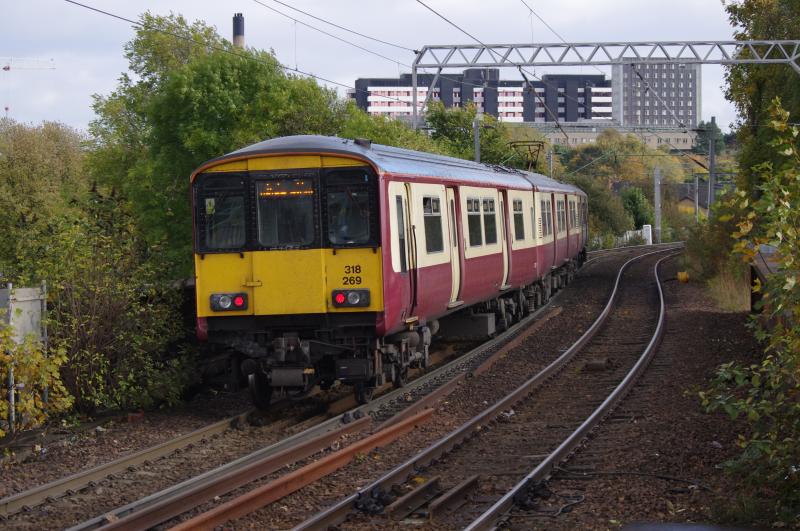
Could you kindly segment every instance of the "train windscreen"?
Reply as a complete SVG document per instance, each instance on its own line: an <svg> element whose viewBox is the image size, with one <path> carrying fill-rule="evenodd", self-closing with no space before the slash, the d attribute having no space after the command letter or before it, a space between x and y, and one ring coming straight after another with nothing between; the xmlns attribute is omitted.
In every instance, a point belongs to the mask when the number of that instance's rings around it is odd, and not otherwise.
<svg viewBox="0 0 800 531"><path fill-rule="evenodd" d="M266 247L287 247L306 246L314 243L314 191L313 182L308 178L282 178L257 182L257 193L258 239L260 244Z"/></svg>

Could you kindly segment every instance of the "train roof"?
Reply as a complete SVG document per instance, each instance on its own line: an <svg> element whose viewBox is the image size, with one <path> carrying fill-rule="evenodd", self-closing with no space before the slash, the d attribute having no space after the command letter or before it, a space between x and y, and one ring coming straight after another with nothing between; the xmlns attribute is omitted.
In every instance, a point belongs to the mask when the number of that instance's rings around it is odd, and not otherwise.
<svg viewBox="0 0 800 531"><path fill-rule="evenodd" d="M229 159L239 159L252 156L293 153L322 153L345 155L366 160L382 172L407 176L435 177L478 185L491 185L525 189L534 186L539 190L571 192L584 195L580 188L557 181L540 174L500 166L481 163L440 155L343 138L315 135L300 135L274 138L251 145L211 160L202 165L198 172L211 166Z"/></svg>

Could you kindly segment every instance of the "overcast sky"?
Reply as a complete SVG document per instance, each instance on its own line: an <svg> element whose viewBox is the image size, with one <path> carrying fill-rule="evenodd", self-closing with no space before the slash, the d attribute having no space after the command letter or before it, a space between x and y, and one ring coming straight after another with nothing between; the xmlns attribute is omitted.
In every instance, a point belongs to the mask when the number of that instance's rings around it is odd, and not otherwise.
<svg viewBox="0 0 800 531"><path fill-rule="evenodd" d="M84 130L93 117L90 95L110 93L127 66L122 47L135 33L129 24L59 0L12 0L4 3L0 20L0 66L12 59L12 70L0 72L0 108L9 107L8 116L22 122L60 121ZM134 20L146 9L155 14L180 13L190 20L201 19L230 40L233 13L244 13L247 46L274 50L281 63L351 86L358 77L395 77L409 69L364 52L287 19L251 0L138 0L132 3L118 0L80 0L84 3ZM554 29L569 42L665 40L731 40L733 31L729 25L721 0L525 0ZM469 44L470 40L413 0L282 0L288 4L335 23L358 30L363 33L412 48L428 44ZM558 42L558 38L529 12L521 0L426 0L426 3L486 43ZM708 120L713 114L724 131L736 118L734 109L724 98L724 78L721 66L702 66L702 119ZM405 64L410 64L414 54L354 36L307 18L269 0L260 1ZM592 67L571 68L537 69L538 76L549 73L597 73ZM512 68L501 71L501 78L515 78ZM55 70L33 68L49 65L51 59ZM609 76L611 67L601 67Z"/></svg>

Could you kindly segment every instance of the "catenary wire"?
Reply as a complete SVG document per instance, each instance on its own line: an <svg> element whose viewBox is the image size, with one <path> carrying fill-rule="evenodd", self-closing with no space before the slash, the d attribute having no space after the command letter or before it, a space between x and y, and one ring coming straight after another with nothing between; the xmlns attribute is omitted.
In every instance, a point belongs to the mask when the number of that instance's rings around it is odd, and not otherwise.
<svg viewBox="0 0 800 531"><path fill-rule="evenodd" d="M557 37L565 44L569 44L568 43L565 38L560 34L551 26L535 11L531 7L525 0L520 0L530 13L537 18ZM602 70L595 65L592 65L593 68L602 74L606 75Z"/></svg>
<svg viewBox="0 0 800 531"><path fill-rule="evenodd" d="M200 46L243 59L257 62L263 64L271 65L272 63L251 55L243 54L218 45L197 43L192 37L168 31L160 28L152 27L137 21L73 0L63 0L66 2L131 24L138 27L149 30L154 31L186 41L194 45ZM360 92L369 93L367 91L339 82L316 75L302 70L284 65L276 59L275 61L280 68L318 80L345 88ZM388 99L406 103L401 99L388 96L384 97Z"/></svg>
<svg viewBox="0 0 800 531"><path fill-rule="evenodd" d="M497 60L497 54L489 47L479 39L465 30L431 7L421 0L415 0L420 4L440 18L481 45ZM559 123L557 116L552 113L546 106L541 98L534 89L533 94L538 99L554 119L557 126L569 141L569 137ZM508 62L517 67L524 78L523 71L540 81L544 82L539 76L524 69L523 66L507 60L503 62ZM526 78L525 81L529 88L533 87L531 84Z"/></svg>
<svg viewBox="0 0 800 531"><path fill-rule="evenodd" d="M292 10L329 25L353 34L357 35L370 40L410 52L417 53L417 51L402 45L382 40L359 32L324 19L302 10L280 0L271 0L274 2Z"/></svg>
<svg viewBox="0 0 800 531"><path fill-rule="evenodd" d="M413 69L412 65L403 62L386 56L345 39L288 15L272 7L265 4L259 0L252 0L263 7L283 16L288 19L342 42L368 53L391 62L391 63L407 67ZM487 87L484 85L472 83L465 80L461 80L440 74L440 78L466 85L488 89L499 90L494 87ZM329 23L336 27L360 36L367 37L363 34L336 24ZM304 11L296 10L314 19L321 20L320 18ZM292 7L277 0L272 0L288 7ZM409 48L402 48L413 51Z"/></svg>

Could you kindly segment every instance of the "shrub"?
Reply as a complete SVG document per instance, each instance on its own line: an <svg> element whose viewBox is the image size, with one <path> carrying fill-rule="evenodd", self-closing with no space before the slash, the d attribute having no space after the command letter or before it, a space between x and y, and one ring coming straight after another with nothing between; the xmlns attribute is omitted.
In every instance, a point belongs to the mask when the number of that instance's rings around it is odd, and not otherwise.
<svg viewBox="0 0 800 531"><path fill-rule="evenodd" d="M62 350L45 351L40 343L29 338L18 344L13 340L11 328L0 320L0 380L3 384L2 389L6 390L5 384L8 380L9 371L12 366L17 389L15 408L15 431L37 427L45 421L48 413L59 413L70 410L73 400L62 384L59 369L67 358ZM6 419L6 424L0 423L0 437L5 436L10 420L9 404L5 391L0 399L0 419ZM47 393L47 403L45 403L45 389Z"/></svg>
<svg viewBox="0 0 800 531"><path fill-rule="evenodd" d="M748 420L750 431L738 437L742 452L730 465L731 470L744 480L753 495L766 509L765 517L771 522L775 519L796 525L800 524L800 360L800 285L797 280L800 251L800 212L795 203L800 194L800 155L793 142L800 134L800 128L788 125L788 112L783 111L776 99L772 111L772 125L778 137L773 146L785 160L775 168L771 162L754 167L760 178L760 198L753 202L744 191L737 192L728 202L729 207L738 211L734 251L747 264L752 262L761 245L768 244L776 248L773 258L777 261L778 272L770 276L763 286L756 282L754 291L761 292L764 311L775 325L767 331L756 319L750 323L765 348L762 361L748 366L733 362L722 365L718 370L709 390L700 394L703 404L710 410L721 409L734 418L742 417Z"/></svg>

